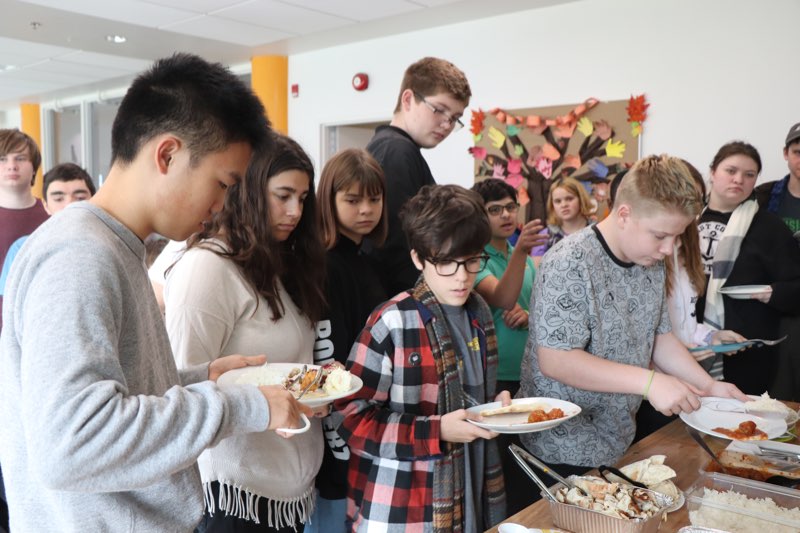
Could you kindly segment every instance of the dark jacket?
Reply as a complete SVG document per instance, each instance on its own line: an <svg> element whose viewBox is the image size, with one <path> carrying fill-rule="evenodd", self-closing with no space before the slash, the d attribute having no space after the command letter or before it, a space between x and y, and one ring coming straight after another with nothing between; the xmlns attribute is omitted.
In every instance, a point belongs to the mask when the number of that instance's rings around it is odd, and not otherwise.
<svg viewBox="0 0 800 533"><path fill-rule="evenodd" d="M783 196L787 188L790 176L787 174L783 179L776 181L764 183L755 188L754 191L759 206L772 213L777 213Z"/></svg>
<svg viewBox="0 0 800 533"><path fill-rule="evenodd" d="M382 167L385 175L387 188L388 234L385 245L380 249L370 251L370 255L375 259L386 294L391 297L414 286L419 276L419 272L411 261L408 244L400 223L399 212L408 199L416 195L423 186L436 183L426 162L421 153L421 149L405 131L393 126L379 126L366 148Z"/></svg>

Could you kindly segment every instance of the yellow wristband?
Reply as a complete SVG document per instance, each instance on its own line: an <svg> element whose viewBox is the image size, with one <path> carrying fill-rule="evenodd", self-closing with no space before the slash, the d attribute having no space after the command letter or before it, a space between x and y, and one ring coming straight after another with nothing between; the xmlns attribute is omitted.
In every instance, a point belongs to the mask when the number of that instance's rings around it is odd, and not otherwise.
<svg viewBox="0 0 800 533"><path fill-rule="evenodd" d="M650 372L649 378L643 394L643 399L647 399L650 388L654 377L655 371L653 368Z"/></svg>

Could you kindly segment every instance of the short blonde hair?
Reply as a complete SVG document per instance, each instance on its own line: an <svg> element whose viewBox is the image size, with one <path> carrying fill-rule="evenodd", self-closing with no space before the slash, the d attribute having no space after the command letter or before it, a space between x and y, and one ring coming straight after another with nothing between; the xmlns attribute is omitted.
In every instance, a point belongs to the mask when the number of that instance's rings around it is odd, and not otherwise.
<svg viewBox="0 0 800 533"><path fill-rule="evenodd" d="M573 178L565 177L557 180L550 186L547 203L547 210L548 214L547 219L547 224L558 226L560 222L555 211L553 200L554 191L560 187L570 192L578 198L579 202L580 214L584 217L588 219L593 213L594 208L588 193L581 183Z"/></svg>
<svg viewBox="0 0 800 533"><path fill-rule="evenodd" d="M698 215L702 207L702 197L686 164L679 158L664 154L648 156L636 162L620 184L614 206L628 204L636 212L674 211L693 217Z"/></svg>

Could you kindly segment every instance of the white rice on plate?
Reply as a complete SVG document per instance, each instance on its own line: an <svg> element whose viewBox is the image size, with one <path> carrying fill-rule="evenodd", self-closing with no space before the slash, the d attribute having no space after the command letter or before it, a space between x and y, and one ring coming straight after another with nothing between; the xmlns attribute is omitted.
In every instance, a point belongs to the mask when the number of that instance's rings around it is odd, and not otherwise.
<svg viewBox="0 0 800 533"><path fill-rule="evenodd" d="M777 505L772 498L750 498L736 491L719 491L704 487L703 503L708 502L709 506L702 503L698 509L689 511L689 517L692 525L719 529L733 533L798 533L798 526L783 525L781 523L800 524L800 508L787 508ZM757 514L766 518L758 518L752 514ZM727 507L719 509L716 505ZM736 508L737 512L729 511Z"/></svg>
<svg viewBox="0 0 800 533"><path fill-rule="evenodd" d="M282 385L285 377L285 372L268 366L261 366L263 367L254 368L246 375L240 376L236 381L236 383L260 386Z"/></svg>

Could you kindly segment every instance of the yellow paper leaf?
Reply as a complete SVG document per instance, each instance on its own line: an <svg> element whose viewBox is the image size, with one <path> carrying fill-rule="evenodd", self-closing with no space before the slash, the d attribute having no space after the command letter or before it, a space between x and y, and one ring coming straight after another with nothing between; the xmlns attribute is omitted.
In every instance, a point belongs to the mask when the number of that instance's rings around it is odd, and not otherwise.
<svg viewBox="0 0 800 533"><path fill-rule="evenodd" d="M589 137L593 132L594 128L593 124L591 120L584 116L578 121L577 126L578 131L584 135L585 137Z"/></svg>
<svg viewBox="0 0 800 533"><path fill-rule="evenodd" d="M501 131L496 128L492 126L488 131L488 136L491 143L494 148L499 149L504 145L506 137Z"/></svg>
<svg viewBox="0 0 800 533"><path fill-rule="evenodd" d="M626 146L624 142L620 141L614 141L613 139L609 139L606 146L606 156L614 158L623 158Z"/></svg>

